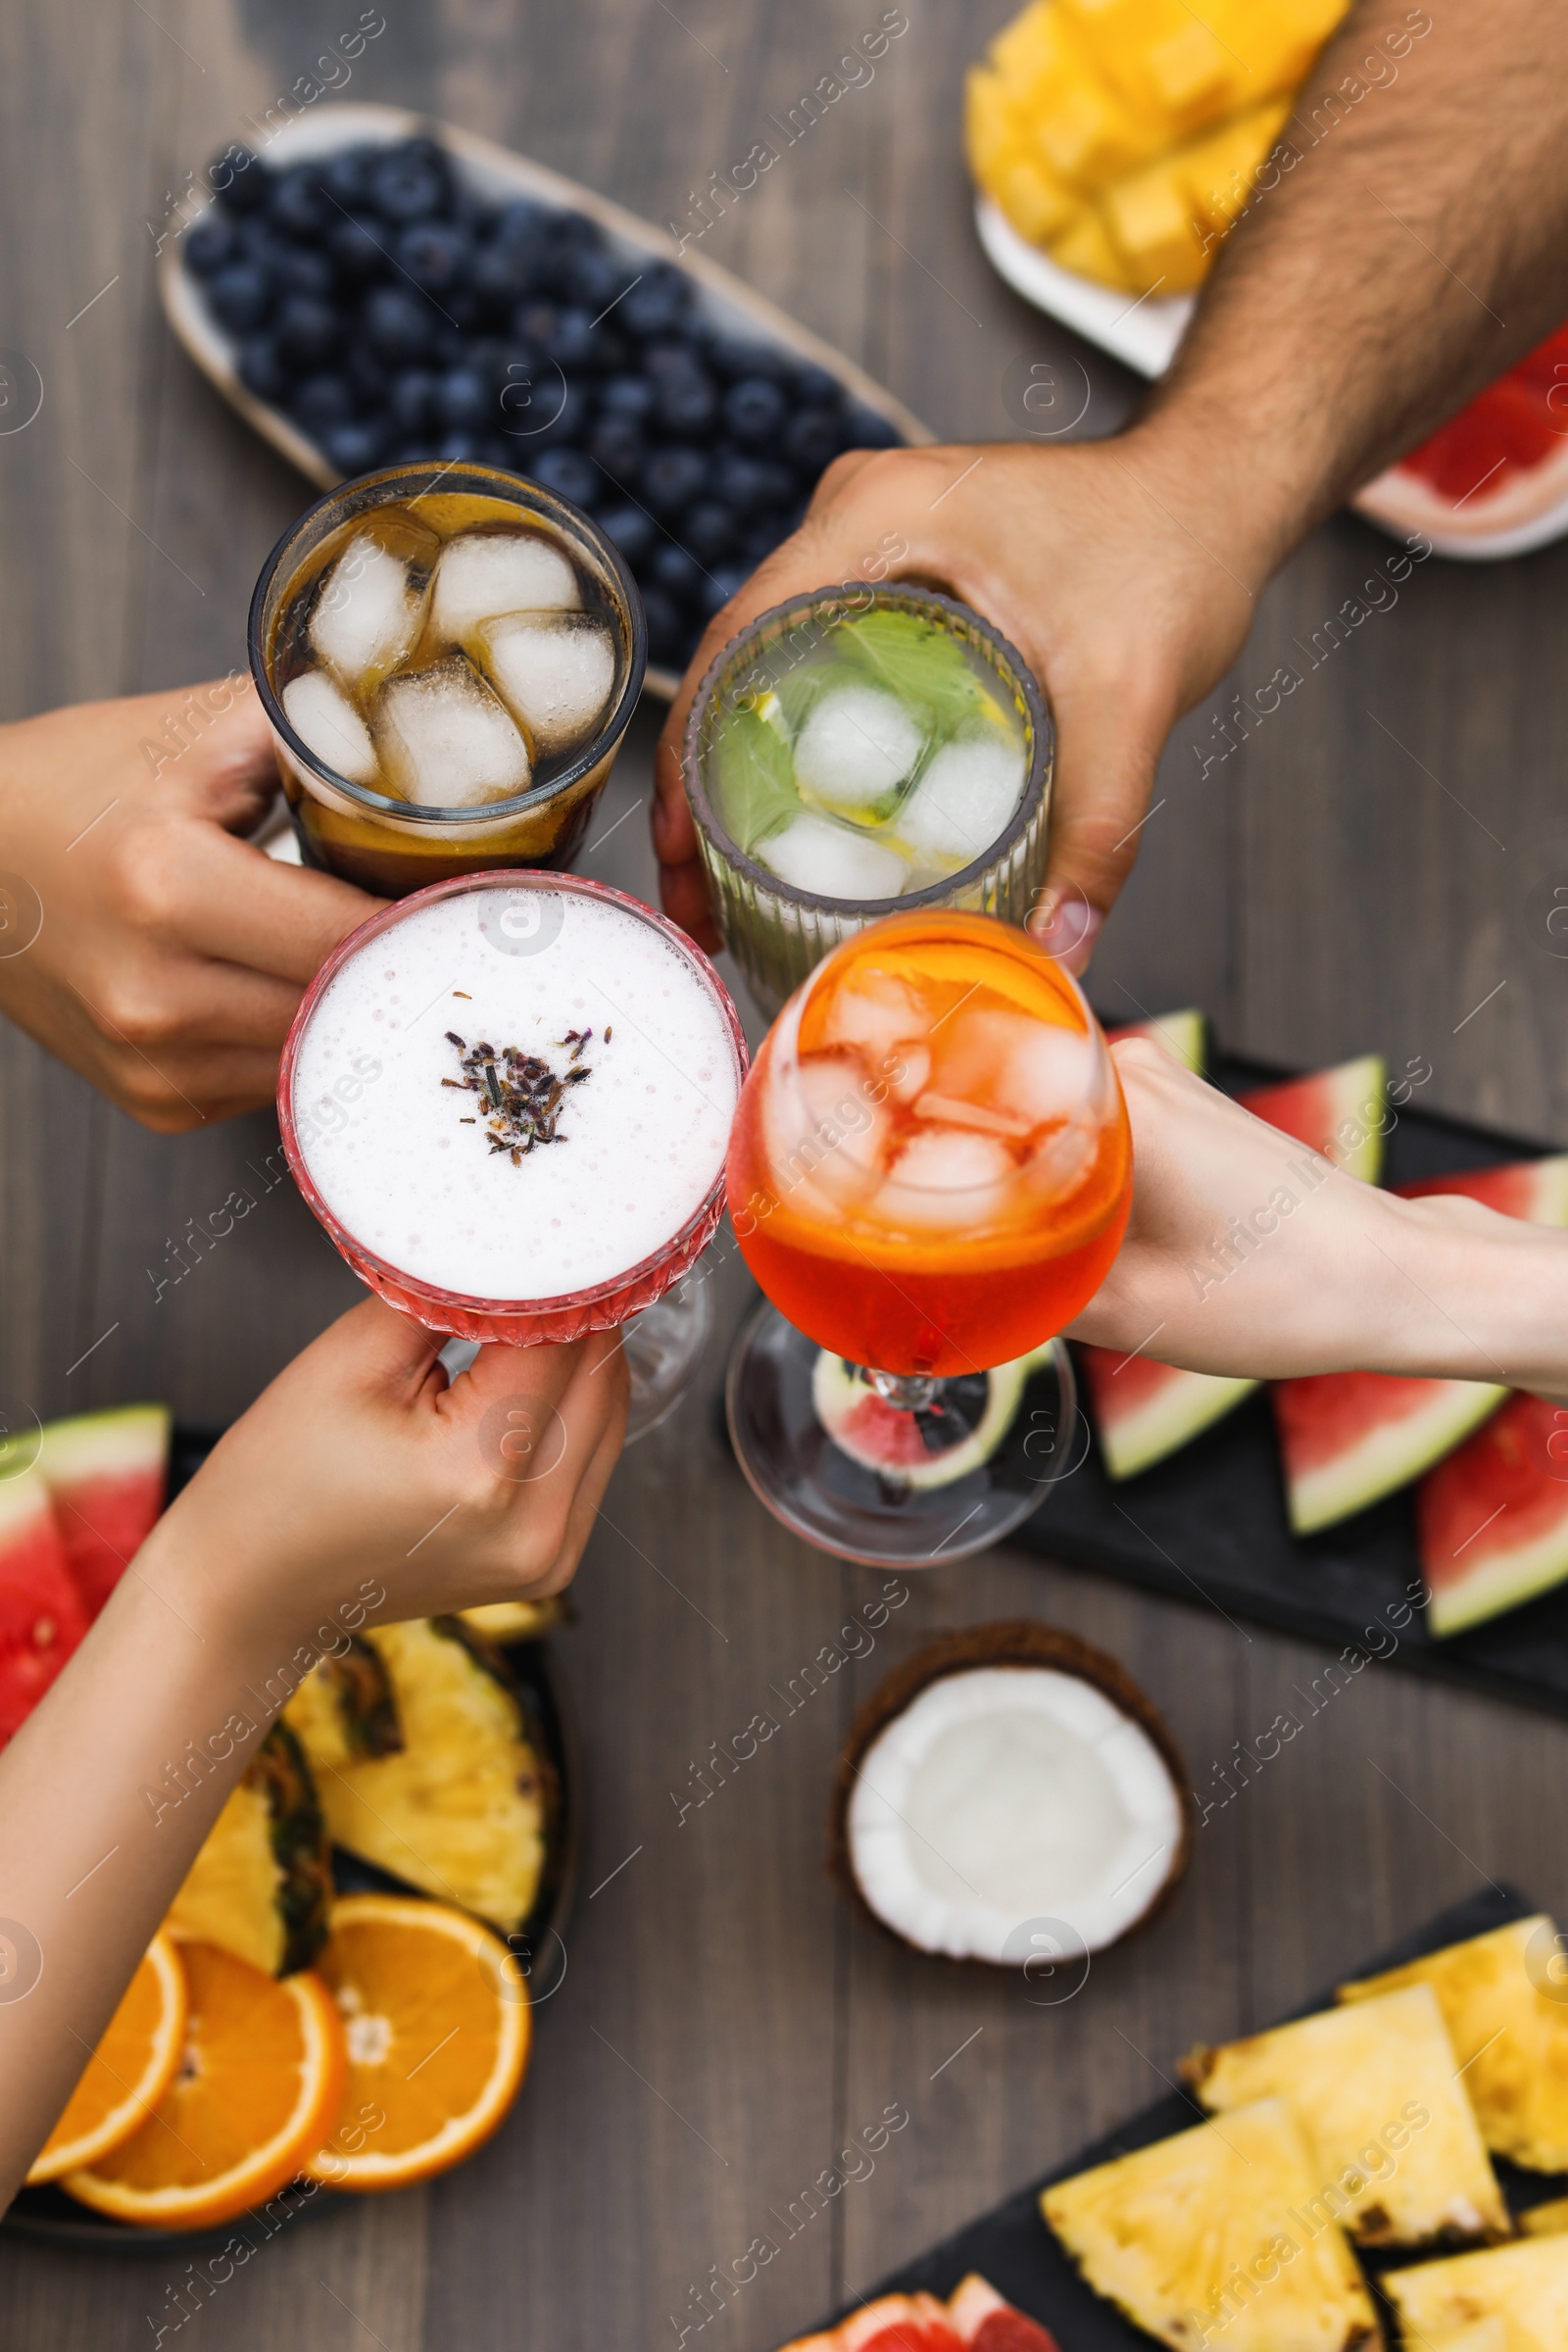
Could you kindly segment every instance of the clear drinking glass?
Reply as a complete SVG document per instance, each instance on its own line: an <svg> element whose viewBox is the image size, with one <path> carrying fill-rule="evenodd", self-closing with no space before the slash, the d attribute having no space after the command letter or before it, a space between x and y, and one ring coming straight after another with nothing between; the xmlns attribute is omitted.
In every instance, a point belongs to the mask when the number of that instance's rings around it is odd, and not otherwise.
<svg viewBox="0 0 1568 2352"><path fill-rule="evenodd" d="M1073 979L1026 934L988 917L937 909L893 917L855 935L817 967L769 1031L743 1091L728 1155L729 1205L742 1252L769 1300L745 1333L730 1366L727 1400L736 1454L760 1497L795 1532L843 1556L908 1566L941 1564L994 1542L1028 1514L1076 1450L1072 1374L1057 1336L1099 1288L1119 1245L1131 1201L1131 1139L1119 1086L1100 1030Z"/></svg>
<svg viewBox="0 0 1568 2352"><path fill-rule="evenodd" d="M978 612L936 591L901 583L878 586L859 581L800 596L759 616L715 657L692 706L683 746L684 781L717 927L763 1008L771 1013L827 953L864 924L898 912L951 906L1023 923L1045 873L1054 732L1041 690L1018 651ZM793 885L742 847L725 821L714 760L727 727L792 688L845 641L837 632L876 615L906 615L961 647L1017 729L1023 760L1023 791L1006 822L966 862L923 887L903 889L894 897L834 898Z"/></svg>
<svg viewBox="0 0 1568 2352"><path fill-rule="evenodd" d="M749 1056L734 1005L706 955L664 918L625 894L571 874L495 871L444 880L379 912L335 949L307 991L282 1054L277 1109L285 1151L299 1189L350 1267L384 1299L436 1331L478 1344L564 1342L643 1316L689 1275L716 1228L724 1203L723 1148ZM463 1255L476 1269L536 1235L543 1255L552 1225L600 1253L599 1278L537 1294L518 1284L450 1287L429 1274L453 1228L473 1215L487 1221ZM661 1420L687 1385L708 1313L699 1284L672 1322L631 1345L634 1432ZM501 1141L572 1120L544 1163L553 1191L530 1185L532 1147ZM613 1105L585 1144L581 1108L611 1091ZM622 1264L612 1263L621 1217L643 1238ZM624 986L624 967L647 976L653 945L656 991ZM419 1247L391 1252L387 1227L419 1235ZM530 1030L516 1008L535 1001L554 1009ZM601 1080L596 1098L575 1094L577 1071ZM563 1000L575 1008L563 1036L554 1036ZM639 1178L637 1152L658 1151ZM663 1201L670 1202L666 1231L656 1222ZM644 1106L662 1091L663 1111Z"/></svg>
<svg viewBox="0 0 1568 2352"><path fill-rule="evenodd" d="M539 485L484 464L432 462L396 466L344 483L312 506L283 535L263 567L252 601L248 637L252 674L272 731L283 784L305 860L381 896L402 897L449 875L499 867L567 865L578 850L639 696L646 662L646 628L639 591L615 546L583 512ZM324 762L292 726L280 699L294 624L317 580L352 535L352 527L390 506L413 505L416 516L447 538L461 530L523 523L543 534L566 556L580 576L587 608L602 612L612 629L616 651L614 683L605 713L587 742L526 789L509 798L459 807L416 804L353 781Z"/></svg>

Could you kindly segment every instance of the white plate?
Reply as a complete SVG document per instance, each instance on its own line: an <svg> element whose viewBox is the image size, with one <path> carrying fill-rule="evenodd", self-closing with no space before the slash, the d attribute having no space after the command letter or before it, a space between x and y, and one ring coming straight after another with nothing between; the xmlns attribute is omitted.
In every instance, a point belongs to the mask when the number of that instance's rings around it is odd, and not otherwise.
<svg viewBox="0 0 1568 2352"><path fill-rule="evenodd" d="M667 233L566 176L476 135L404 109L372 103L341 102L318 106L292 121L270 141L263 160L271 167L318 159L359 145L390 145L416 135L432 137L458 161L466 183L495 203L519 195L588 216L602 227L618 259L673 262L698 283L700 314L720 332L768 340L832 373L854 399L894 424L906 442L929 443L938 436L861 368L708 257L682 252ZM342 477L319 449L278 409L258 399L238 378L237 342L211 318L195 278L183 269L180 237L166 243L159 260L159 286L167 318L186 352L240 415L320 489L331 489ZM649 666L645 684L658 696L673 698L679 674Z"/></svg>
<svg viewBox="0 0 1568 2352"><path fill-rule="evenodd" d="M1568 532L1568 439L1562 452L1491 493L1484 488L1458 506L1444 499L1417 475L1393 467L1368 484L1350 503L1359 514L1399 540L1420 533L1437 554L1464 561L1498 560L1534 550ZM1195 307L1193 296L1132 299L1059 267L1020 235L988 197L976 198L976 227L983 248L999 274L1024 299L1151 380L1163 374L1171 363Z"/></svg>

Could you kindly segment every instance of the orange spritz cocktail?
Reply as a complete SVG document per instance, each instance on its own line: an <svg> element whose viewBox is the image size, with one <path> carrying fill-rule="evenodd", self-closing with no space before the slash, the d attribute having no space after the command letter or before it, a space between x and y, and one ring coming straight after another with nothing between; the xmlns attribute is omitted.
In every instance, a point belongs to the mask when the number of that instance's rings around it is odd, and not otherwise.
<svg viewBox="0 0 1568 2352"><path fill-rule="evenodd" d="M939 1377L974 1372L1020 1358L1067 1326L1100 1286L1120 1243L1131 1200L1132 1155L1125 1104L1098 1025L1073 980L1024 933L986 916L937 910L891 917L855 935L825 960L785 1007L752 1068L732 1133L727 1165L728 1200L743 1252L761 1289L789 1321L820 1347L882 1375Z"/></svg>

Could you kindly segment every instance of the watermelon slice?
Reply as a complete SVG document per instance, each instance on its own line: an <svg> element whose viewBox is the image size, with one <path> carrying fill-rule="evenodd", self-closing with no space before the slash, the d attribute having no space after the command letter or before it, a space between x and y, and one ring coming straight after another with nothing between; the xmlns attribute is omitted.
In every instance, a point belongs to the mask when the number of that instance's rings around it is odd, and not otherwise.
<svg viewBox="0 0 1568 2352"><path fill-rule="evenodd" d="M928 2293L886 2295L863 2307L831 2331L793 2341L783 2352L1060 2352L1055 2338L1037 2323L1012 2307L978 2274L968 2274L947 2304Z"/></svg>
<svg viewBox="0 0 1568 2352"><path fill-rule="evenodd" d="M1568 1409L1522 1392L1512 1396L1482 1429L1427 1475L1417 1492L1416 1505L1421 1560L1429 1597L1429 1627L1435 1638L1452 1635L1515 1606L1568 1578Z"/></svg>
<svg viewBox="0 0 1568 2352"><path fill-rule="evenodd" d="M1383 1133L1387 1112L1387 1071L1381 1056L1365 1055L1307 1076L1241 1096L1242 1106L1328 1159L1341 1170L1367 1183L1377 1183L1383 1162Z"/></svg>
<svg viewBox="0 0 1568 2352"><path fill-rule="evenodd" d="M1196 1075L1202 1075L1206 1064L1206 1021L1202 1012L1195 1008L1184 1008L1139 1022L1106 1029L1105 1034L1108 1043L1131 1037L1146 1037L1164 1047L1178 1062Z"/></svg>
<svg viewBox="0 0 1568 2352"><path fill-rule="evenodd" d="M85 1633L87 1617L73 1581L46 1486L34 1470L0 1482L0 1745L9 1740L54 1680Z"/></svg>
<svg viewBox="0 0 1568 2352"><path fill-rule="evenodd" d="M861 1369L823 1349L813 1370L813 1404L818 1420L838 1449L893 1485L918 1490L936 1489L961 1479L989 1459L1004 1438L1017 1412L1030 1372L1048 1349L975 1375L958 1375L945 1382L940 1410L905 1410L884 1401Z"/></svg>
<svg viewBox="0 0 1568 2352"><path fill-rule="evenodd" d="M81 1415L44 1426L39 1465L54 1504L72 1573L89 1618L97 1616L124 1568L164 1509L172 1415L164 1405L145 1404Z"/></svg>
<svg viewBox="0 0 1568 2352"><path fill-rule="evenodd" d="M1508 1393L1503 1385L1456 1380L1408 1378L1349 1371L1275 1384L1272 1397L1284 1467L1291 1526L1301 1536L1337 1523L1418 1478L1485 1422ZM1422 1180L1396 1189L1402 1198L1462 1195L1502 1213L1544 1224L1568 1227L1568 1154Z"/></svg>

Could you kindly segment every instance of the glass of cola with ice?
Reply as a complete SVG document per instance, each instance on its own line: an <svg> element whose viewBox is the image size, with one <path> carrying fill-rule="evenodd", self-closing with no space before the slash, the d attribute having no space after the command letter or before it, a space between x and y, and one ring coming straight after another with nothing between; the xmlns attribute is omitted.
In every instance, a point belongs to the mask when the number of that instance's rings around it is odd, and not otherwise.
<svg viewBox="0 0 1568 2352"><path fill-rule="evenodd" d="M307 511L272 550L255 590L248 628L251 668L275 740L283 785L305 860L384 897L399 898L446 877L499 867L566 867L577 851L637 700L647 657L640 596L618 550L585 514L541 486L483 464L432 462L392 466L341 485Z"/></svg>

